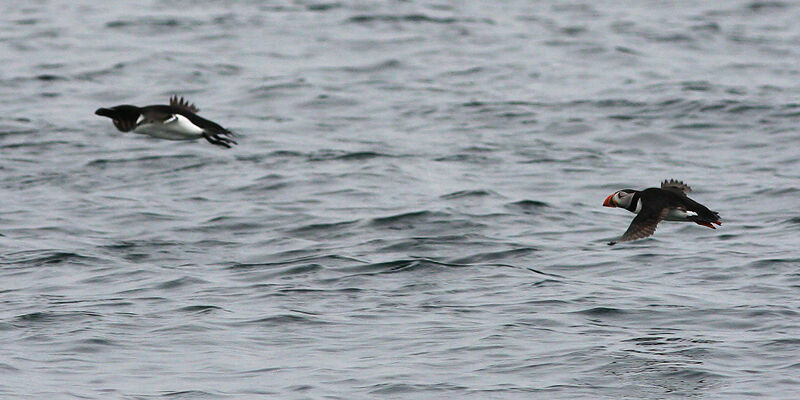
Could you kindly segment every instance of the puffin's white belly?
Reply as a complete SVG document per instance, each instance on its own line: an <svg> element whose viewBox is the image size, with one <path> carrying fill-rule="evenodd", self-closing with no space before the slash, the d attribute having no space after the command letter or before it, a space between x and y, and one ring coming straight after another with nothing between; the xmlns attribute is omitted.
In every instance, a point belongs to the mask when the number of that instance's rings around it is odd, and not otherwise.
<svg viewBox="0 0 800 400"><path fill-rule="evenodd" d="M668 213L664 220L673 221L687 221L691 217L699 215L695 212L686 210L676 209L671 209Z"/></svg>

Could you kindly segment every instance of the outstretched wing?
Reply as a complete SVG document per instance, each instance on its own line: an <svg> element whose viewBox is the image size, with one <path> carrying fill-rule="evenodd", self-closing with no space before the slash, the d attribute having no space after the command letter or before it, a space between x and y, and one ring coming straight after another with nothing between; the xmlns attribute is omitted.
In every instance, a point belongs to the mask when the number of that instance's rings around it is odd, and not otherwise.
<svg viewBox="0 0 800 400"><path fill-rule="evenodd" d="M672 191L684 195L692 191L691 187L683 182L673 179L664 180L661 184L661 189Z"/></svg>
<svg viewBox="0 0 800 400"><path fill-rule="evenodd" d="M169 105L173 107L185 110L194 113L198 113L200 110L192 103L190 103L182 97L178 97L177 95L173 95L169 100Z"/></svg>
<svg viewBox="0 0 800 400"><path fill-rule="evenodd" d="M642 210L632 221L630 225L626 231L618 241L613 241L608 243L609 245L613 245L619 242L632 241L648 237L653 235L659 222L665 218L667 210L663 210L654 212L647 212L650 210Z"/></svg>
<svg viewBox="0 0 800 400"><path fill-rule="evenodd" d="M148 109L142 113L143 118L138 125L146 124L151 123L157 123L168 124L175 121L176 117L174 113L168 112L161 109Z"/></svg>

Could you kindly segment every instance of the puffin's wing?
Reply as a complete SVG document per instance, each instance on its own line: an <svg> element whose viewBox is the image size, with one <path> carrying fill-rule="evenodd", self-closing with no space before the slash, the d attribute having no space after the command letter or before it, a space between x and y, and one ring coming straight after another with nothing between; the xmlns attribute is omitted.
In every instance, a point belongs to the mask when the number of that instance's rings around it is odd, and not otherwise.
<svg viewBox="0 0 800 400"><path fill-rule="evenodd" d="M673 179L664 180L661 184L661 189L672 191L684 195L692 191L691 187L683 182Z"/></svg>
<svg viewBox="0 0 800 400"><path fill-rule="evenodd" d="M668 210L649 210L643 209L632 221L630 225L626 231L618 241L614 241L607 243L610 245L616 244L618 242L622 242L636 240L648 237L653 235L659 222L664 219Z"/></svg>
<svg viewBox="0 0 800 400"><path fill-rule="evenodd" d="M182 97L178 97L177 95L173 95L169 100L169 105L173 107L177 108L194 113L198 113L200 110L192 103L190 103Z"/></svg>

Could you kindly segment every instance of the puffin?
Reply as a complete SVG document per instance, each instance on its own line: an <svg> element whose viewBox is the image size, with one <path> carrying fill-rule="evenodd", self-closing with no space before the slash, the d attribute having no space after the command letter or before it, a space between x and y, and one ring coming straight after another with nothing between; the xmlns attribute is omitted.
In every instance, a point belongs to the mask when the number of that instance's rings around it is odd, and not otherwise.
<svg viewBox="0 0 800 400"><path fill-rule="evenodd" d="M235 135L229 130L214 122L198 116L199 109L193 104L187 101L182 97L172 96L169 100L169 105L152 105L141 107L130 105L120 105L108 108L98 108L94 114L110 118L117 129L123 132L133 132L169 140L192 140L203 138L212 144L226 148L238 143L233 139Z"/></svg>
<svg viewBox="0 0 800 400"><path fill-rule="evenodd" d="M714 229L714 224L718 225L722 224L719 213L687 197L686 193L691 192L690 186L680 181L673 179L663 180L660 188L648 188L640 191L629 189L620 190L608 196L602 205L606 207L620 207L637 214L624 234L617 240L609 242L608 245L613 245L619 242L632 241L648 237L654 234L657 225L661 220L691 222Z"/></svg>

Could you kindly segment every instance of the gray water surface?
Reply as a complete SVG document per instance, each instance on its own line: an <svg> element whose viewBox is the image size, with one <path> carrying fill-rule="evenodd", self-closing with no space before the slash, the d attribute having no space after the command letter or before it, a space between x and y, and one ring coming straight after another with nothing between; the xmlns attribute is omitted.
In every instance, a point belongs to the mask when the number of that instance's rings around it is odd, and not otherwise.
<svg viewBox="0 0 800 400"><path fill-rule="evenodd" d="M188 1L113 2L55 1L3 2L0 11L0 397L6 399L401 399L575 399L796 398L800 388L800 163L800 4L795 2L515 1L491 2L399 1ZM624 232L633 214L601 205L617 189L654 187L665 177L684 180L696 189L690 196L720 213L724 224L716 231L692 224L663 222L653 238L609 247L605 243ZM163 104L175 93L197 103L202 115L238 132L240 145L227 151L204 142L171 142L116 131L109 120L92 114L98 106Z"/></svg>

